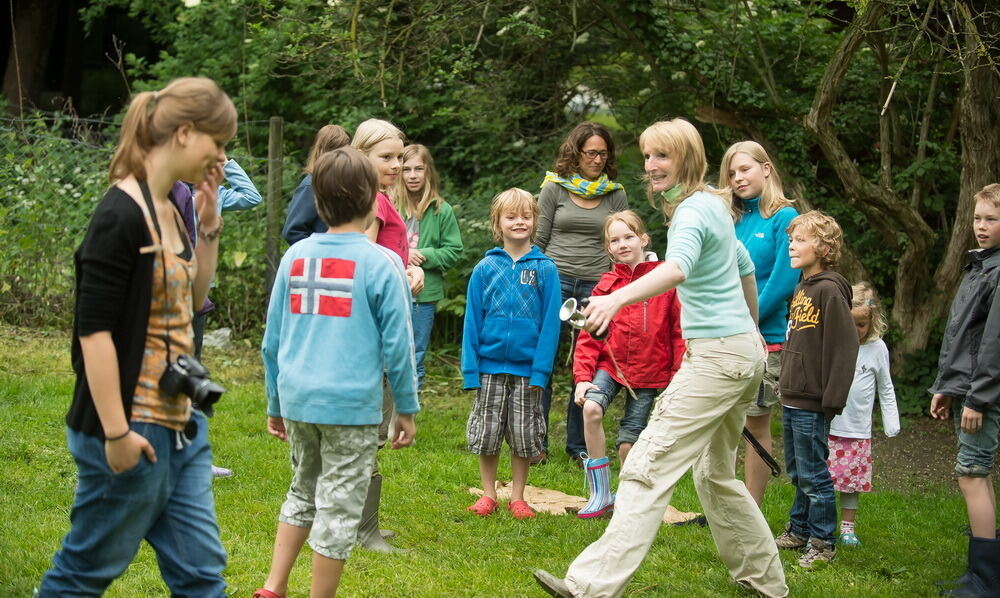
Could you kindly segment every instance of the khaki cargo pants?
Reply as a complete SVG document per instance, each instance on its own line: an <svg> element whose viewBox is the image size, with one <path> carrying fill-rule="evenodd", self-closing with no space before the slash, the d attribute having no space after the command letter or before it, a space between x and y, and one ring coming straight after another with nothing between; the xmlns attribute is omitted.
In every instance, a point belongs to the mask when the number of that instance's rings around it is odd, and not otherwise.
<svg viewBox="0 0 1000 598"><path fill-rule="evenodd" d="M655 404L648 423L623 465L613 518L600 538L584 550L569 567L565 581L575 597L610 598L621 596L630 578L640 565L659 530L662 517L679 479L694 466L694 483L721 558L735 580L767 596L782 597L789 593L775 543L766 521L742 482L735 479L735 461L747 409L755 399L764 369L765 351L756 332L715 339L689 339L681 368ZM662 585L671 587L667 578Z"/></svg>

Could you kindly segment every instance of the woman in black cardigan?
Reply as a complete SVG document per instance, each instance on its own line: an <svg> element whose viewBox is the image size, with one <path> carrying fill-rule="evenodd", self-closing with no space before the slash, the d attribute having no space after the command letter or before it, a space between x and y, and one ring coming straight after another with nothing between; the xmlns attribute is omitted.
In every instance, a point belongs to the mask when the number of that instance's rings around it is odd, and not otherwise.
<svg viewBox="0 0 1000 598"><path fill-rule="evenodd" d="M139 93L130 103L110 170L111 186L97 207L85 237L76 252L76 298L72 361L77 378L72 404L66 418L68 444L78 468L79 481L70 517L72 524L41 583L40 596L99 595L129 564L144 538L155 549L161 573L173 596L225 596L225 583L220 576L227 559L220 543L211 490L211 458L205 416L189 398L172 387L163 373L193 352L192 323L195 305L201 306L215 271L221 222L216 206L224 145L236 132L236 111L229 97L212 81L201 77L175 80L161 90ZM168 192L177 180L195 181L198 217L197 245L194 249Z"/></svg>

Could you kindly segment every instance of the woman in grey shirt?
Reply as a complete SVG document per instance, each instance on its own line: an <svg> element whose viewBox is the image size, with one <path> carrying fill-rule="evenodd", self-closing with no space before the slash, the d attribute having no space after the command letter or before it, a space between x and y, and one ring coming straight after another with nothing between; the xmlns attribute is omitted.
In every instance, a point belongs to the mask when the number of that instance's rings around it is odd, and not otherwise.
<svg viewBox="0 0 1000 598"><path fill-rule="evenodd" d="M536 246L556 263L560 277L563 302L571 297L581 300L590 296L594 285L610 266L610 259L604 248L603 238L604 222L608 215L629 208L624 188L613 180L618 174L614 141L609 130L601 124L583 121L571 131L560 147L553 172L547 172L539 196L540 211ZM574 403L571 392L567 405L567 453L582 466L581 455L586 451L581 408ZM551 381L543 393L543 410L547 424L551 403ZM548 449L548 431L544 441L546 452L532 460L538 462L546 458Z"/></svg>

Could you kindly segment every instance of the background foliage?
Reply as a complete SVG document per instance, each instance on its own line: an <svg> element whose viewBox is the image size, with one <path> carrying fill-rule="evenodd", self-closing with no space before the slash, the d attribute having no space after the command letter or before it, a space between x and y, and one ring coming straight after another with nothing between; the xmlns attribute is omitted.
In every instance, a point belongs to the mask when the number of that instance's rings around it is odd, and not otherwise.
<svg viewBox="0 0 1000 598"><path fill-rule="evenodd" d="M651 121L679 115L694 121L705 139L713 181L721 153L732 142L751 137L767 146L801 210L818 207L834 215L844 227L851 252L843 270L851 278L873 280L893 314L892 345L898 349L904 413L923 409L943 317L956 275L941 264L970 245L961 203L969 198L959 176L971 169L963 149L961 96L969 90L969 56L982 56L995 69L996 45L987 2L960 1L800 2L793 0L657 0L643 4L614 0L330 0L324 3L308 0L95 0L81 14L91 24L111 10L127 10L164 49L154 60L125 52L126 75L134 90L158 87L177 76L196 74L214 77L236 100L242 123L232 152L264 188L267 118L278 114L286 120L283 195L287 198L299 177L297 168L315 130L330 121L352 129L367 117L385 117L400 125L410 139L429 145L443 177L445 197L455 205L468 250L462 263L447 275L449 298L440 305L439 335L454 341L463 304L464 281L482 252L492 244L485 221L491 196L512 185L535 191L564 134L583 117L602 121L615 129L621 152L621 183L653 229L654 248L662 252L665 237L658 214L646 204L636 137ZM9 321L67 323L70 255L102 186L110 133L86 146L64 142L67 123L41 120L0 132L10 151L1 168L0 231L15 249L1 263L0 314ZM228 217L218 284L212 298L221 306L212 324L230 326L255 343L264 307L263 215L260 209ZM840 79L832 78L839 59L845 64ZM972 53L961 50L975 29ZM826 118L833 139L820 128Z"/></svg>

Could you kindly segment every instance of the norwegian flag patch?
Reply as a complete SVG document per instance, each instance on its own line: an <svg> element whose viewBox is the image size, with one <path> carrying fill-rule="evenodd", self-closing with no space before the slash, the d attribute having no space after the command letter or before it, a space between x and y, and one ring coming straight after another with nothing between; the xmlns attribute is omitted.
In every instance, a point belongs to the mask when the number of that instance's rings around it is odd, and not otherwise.
<svg viewBox="0 0 1000 598"><path fill-rule="evenodd" d="M298 258L293 260L289 275L290 311L295 314L310 314L341 317L351 316L353 281L356 262L334 258Z"/></svg>

